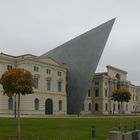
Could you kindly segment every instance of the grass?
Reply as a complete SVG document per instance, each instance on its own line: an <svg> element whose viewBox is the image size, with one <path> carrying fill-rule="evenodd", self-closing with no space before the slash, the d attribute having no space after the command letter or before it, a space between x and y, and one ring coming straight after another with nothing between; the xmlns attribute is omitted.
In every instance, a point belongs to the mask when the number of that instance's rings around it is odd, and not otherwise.
<svg viewBox="0 0 140 140"><path fill-rule="evenodd" d="M118 130L118 129L120 122L120 117L111 117L105 116L107 117L89 118L79 118L81 117L73 118L26 118L22 118L21 121L21 127L22 135L30 137L33 140L92 140L91 133L92 124L93 125L95 125L96 129L96 139L94 140L106 140L108 136L108 132L114 130ZM16 135L16 120L13 118L0 118L0 138L8 136L11 136ZM132 130L133 126L133 122L135 121L140 124L140 117L136 117L132 116L129 117L125 116L126 117L121 117L122 124L127 126L127 130Z"/></svg>

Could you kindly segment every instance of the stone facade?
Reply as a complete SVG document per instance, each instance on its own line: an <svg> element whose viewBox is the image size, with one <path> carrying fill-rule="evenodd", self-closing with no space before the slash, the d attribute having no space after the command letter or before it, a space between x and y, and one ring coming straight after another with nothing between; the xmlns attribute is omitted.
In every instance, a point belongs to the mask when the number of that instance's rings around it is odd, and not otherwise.
<svg viewBox="0 0 140 140"><path fill-rule="evenodd" d="M140 87L135 85L131 84L131 82L127 80L127 72L123 70L111 66L107 66L107 72L101 73L96 73L94 77L92 82L91 87L88 93L83 106L82 111L83 114L90 114L94 113L99 114L119 114L120 112L120 103L112 101L111 98L112 92L119 87L121 88L122 87L126 88L130 91L131 95L131 99L128 103L124 102L123 105L123 113L126 114L136 113L140 112Z"/></svg>
<svg viewBox="0 0 140 140"><path fill-rule="evenodd" d="M60 63L53 59L48 57L39 57L32 55L28 55L30 54L19 56L17 57L8 55L1 53L0 56L0 77L6 70L14 68L23 68L31 72L34 78L35 86L34 90L34 94L27 95L23 96L21 96L21 114L66 114L67 112L67 106L66 85L66 74L67 70L65 65L61 63ZM0 114L13 114L14 110L14 102L15 98L10 98L5 95L1 94L3 93L2 87L0 87Z"/></svg>
<svg viewBox="0 0 140 140"><path fill-rule="evenodd" d="M23 68L31 72L34 78L35 86L34 90L34 94L26 95L21 97L21 114L63 114L63 115L67 114L67 100L66 85L67 69L66 65L55 60L49 57L40 57L28 54L16 57L1 53L0 56L0 76L7 70L13 68ZM100 73L96 73L92 80L91 87L88 92L81 111L82 114L120 114L120 104L111 100L112 91L120 87L125 87L130 91L131 95L131 99L128 103L124 102L123 105L123 112L126 114L136 113L140 112L140 87L135 85L131 84L131 82L127 80L127 72L123 70L111 66L107 66L107 72ZM13 114L14 110L14 104L15 98L10 98L3 94L3 90L0 84L0 114Z"/></svg>

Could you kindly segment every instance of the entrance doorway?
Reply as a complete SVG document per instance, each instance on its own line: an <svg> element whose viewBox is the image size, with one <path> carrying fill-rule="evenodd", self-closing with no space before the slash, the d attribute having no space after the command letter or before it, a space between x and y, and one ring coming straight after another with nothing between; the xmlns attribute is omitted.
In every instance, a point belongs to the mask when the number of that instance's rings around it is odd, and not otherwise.
<svg viewBox="0 0 140 140"><path fill-rule="evenodd" d="M45 103L45 114L48 115L52 115L53 113L53 103L52 99L47 99Z"/></svg>

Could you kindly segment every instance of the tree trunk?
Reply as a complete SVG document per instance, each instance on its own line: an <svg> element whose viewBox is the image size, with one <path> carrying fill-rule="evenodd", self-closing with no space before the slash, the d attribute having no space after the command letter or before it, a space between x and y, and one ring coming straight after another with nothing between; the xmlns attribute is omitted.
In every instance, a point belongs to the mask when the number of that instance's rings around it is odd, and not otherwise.
<svg viewBox="0 0 140 140"><path fill-rule="evenodd" d="M122 116L122 101L121 104L120 108L121 110L120 111Z"/></svg>
<svg viewBox="0 0 140 140"><path fill-rule="evenodd" d="M16 119L16 93L14 96L14 116Z"/></svg>
<svg viewBox="0 0 140 140"><path fill-rule="evenodd" d="M18 94L18 116L17 120L18 118L17 123L17 128L18 136L18 140L20 140L21 132L20 119L20 94Z"/></svg>

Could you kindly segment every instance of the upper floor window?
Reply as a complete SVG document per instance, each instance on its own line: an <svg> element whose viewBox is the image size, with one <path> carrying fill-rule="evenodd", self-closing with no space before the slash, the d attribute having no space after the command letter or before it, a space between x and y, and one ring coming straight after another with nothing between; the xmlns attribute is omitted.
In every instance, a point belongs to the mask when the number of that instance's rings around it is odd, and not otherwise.
<svg viewBox="0 0 140 140"><path fill-rule="evenodd" d="M46 82L46 84L47 90L51 90L51 79L47 79Z"/></svg>
<svg viewBox="0 0 140 140"><path fill-rule="evenodd" d="M105 82L105 86L107 86L107 82Z"/></svg>
<svg viewBox="0 0 140 140"><path fill-rule="evenodd" d="M120 80L120 76L117 72L116 76L117 80Z"/></svg>
<svg viewBox="0 0 140 140"><path fill-rule="evenodd" d="M7 65L7 70L11 70L12 69L12 65Z"/></svg>
<svg viewBox="0 0 140 140"><path fill-rule="evenodd" d="M105 89L105 97L109 96L108 95L108 91L109 90Z"/></svg>
<svg viewBox="0 0 140 140"><path fill-rule="evenodd" d="M58 71L58 76L62 76L62 72Z"/></svg>
<svg viewBox="0 0 140 140"><path fill-rule="evenodd" d="M91 95L90 88L88 91L88 97L92 96Z"/></svg>
<svg viewBox="0 0 140 140"><path fill-rule="evenodd" d="M39 67L38 66L34 66L34 72L38 72L39 71Z"/></svg>
<svg viewBox="0 0 140 140"><path fill-rule="evenodd" d="M96 80L95 85L99 85L99 82L97 81Z"/></svg>
<svg viewBox="0 0 140 140"><path fill-rule="evenodd" d="M62 90L62 81L58 81L58 92L61 92Z"/></svg>
<svg viewBox="0 0 140 140"><path fill-rule="evenodd" d="M136 102L137 100L137 94L136 96Z"/></svg>
<svg viewBox="0 0 140 140"><path fill-rule="evenodd" d="M34 78L34 86L37 90L39 86L39 78L35 77Z"/></svg>
<svg viewBox="0 0 140 140"><path fill-rule="evenodd" d="M99 95L99 89L95 89L95 97L98 97Z"/></svg>
<svg viewBox="0 0 140 140"><path fill-rule="evenodd" d="M50 69L46 69L46 73L49 74L51 74L51 70Z"/></svg>
<svg viewBox="0 0 140 140"><path fill-rule="evenodd" d="M133 101L135 101L135 95L133 95Z"/></svg>

